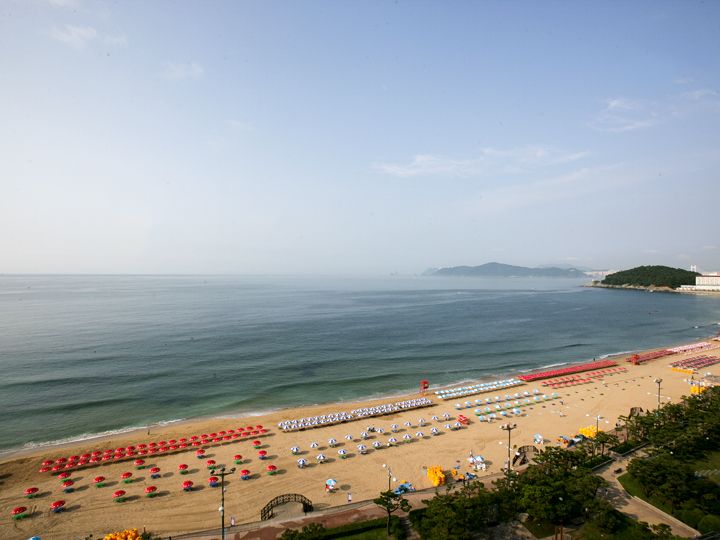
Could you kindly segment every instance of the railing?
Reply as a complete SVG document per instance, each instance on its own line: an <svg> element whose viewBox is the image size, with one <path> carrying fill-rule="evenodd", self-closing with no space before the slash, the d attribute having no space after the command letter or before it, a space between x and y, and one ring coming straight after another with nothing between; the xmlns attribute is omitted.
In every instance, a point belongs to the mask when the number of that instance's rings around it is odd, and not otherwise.
<svg viewBox="0 0 720 540"><path fill-rule="evenodd" d="M307 513L313 511L313 505L311 501L304 496L299 494L283 494L271 500L260 512L261 521L267 520L273 517L273 508L282 504L290 502L298 502L303 504L303 512Z"/></svg>

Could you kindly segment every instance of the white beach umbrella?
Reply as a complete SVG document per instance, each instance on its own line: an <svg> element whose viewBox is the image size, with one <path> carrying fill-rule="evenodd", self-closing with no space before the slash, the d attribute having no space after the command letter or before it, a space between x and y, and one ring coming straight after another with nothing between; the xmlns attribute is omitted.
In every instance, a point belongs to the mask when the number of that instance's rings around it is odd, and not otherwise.
<svg viewBox="0 0 720 540"><path fill-rule="evenodd" d="M422 418L421 417L418 421L419 426L423 427L426 423L426 421Z"/></svg>
<svg viewBox="0 0 720 540"><path fill-rule="evenodd" d="M318 448L318 446L319 446L317 442L312 442L310 445L310 447L314 449Z"/></svg>
<svg viewBox="0 0 720 540"><path fill-rule="evenodd" d="M295 446L293 447L291 447L290 451L291 449L292 454L298 454L300 451L299 447Z"/></svg>
<svg viewBox="0 0 720 540"><path fill-rule="evenodd" d="M379 428L375 431L380 434L384 434L384 432L385 432L383 428Z"/></svg>
<svg viewBox="0 0 720 540"><path fill-rule="evenodd" d="M416 434L416 438L417 437L421 439L424 437L424 433L422 432L417 432Z"/></svg>
<svg viewBox="0 0 720 540"><path fill-rule="evenodd" d="M382 447L382 443L381 443L378 441L374 441L372 444L373 448L378 449L380 449Z"/></svg>
<svg viewBox="0 0 720 540"><path fill-rule="evenodd" d="M459 429L463 427L461 423L460 422L456 422L452 425L457 429Z"/></svg>
<svg viewBox="0 0 720 540"><path fill-rule="evenodd" d="M404 426L408 427L412 427L412 423L408 421L406 421L405 423L404 421Z"/></svg>
<svg viewBox="0 0 720 540"><path fill-rule="evenodd" d="M398 442L396 438L392 437L388 439L388 443L389 445L396 444Z"/></svg>
<svg viewBox="0 0 720 540"><path fill-rule="evenodd" d="M431 427L431 434L433 435L437 435L441 432L435 427L433 427L432 429Z"/></svg>
<svg viewBox="0 0 720 540"><path fill-rule="evenodd" d="M361 454L365 454L367 450L367 446L363 444L361 444L357 446L358 450Z"/></svg>
<svg viewBox="0 0 720 540"><path fill-rule="evenodd" d="M404 434L403 437L404 440L412 440L412 435L408 434Z"/></svg>
<svg viewBox="0 0 720 540"><path fill-rule="evenodd" d="M365 440L368 439L369 435L368 432L361 432L360 437L361 435L361 439Z"/></svg>
<svg viewBox="0 0 720 540"><path fill-rule="evenodd" d="M444 427L449 430L453 429L451 428L453 427L449 424L445 424Z"/></svg>
<svg viewBox="0 0 720 540"><path fill-rule="evenodd" d="M448 420L451 416L450 414L446 412L442 415L445 420Z"/></svg>
<svg viewBox="0 0 720 540"><path fill-rule="evenodd" d="M318 456L317 454L316 460L320 463L324 463L326 459L326 456L323 454L319 454Z"/></svg>
<svg viewBox="0 0 720 540"><path fill-rule="evenodd" d="M303 468L307 465L307 461L304 459L302 458L297 460L298 467L302 469Z"/></svg>
<svg viewBox="0 0 720 540"><path fill-rule="evenodd" d="M345 439L351 441L353 440L353 436L349 434L345 436Z"/></svg>
<svg viewBox="0 0 720 540"><path fill-rule="evenodd" d="M339 448L338 453L340 456L344 456L347 455L347 451L344 449L340 449Z"/></svg>
<svg viewBox="0 0 720 540"><path fill-rule="evenodd" d="M330 447L334 447L337 443L337 440L333 438L332 438L328 440L328 443Z"/></svg>
<svg viewBox="0 0 720 540"><path fill-rule="evenodd" d="M439 420L438 416L434 415L430 418L434 421L438 421Z"/></svg>

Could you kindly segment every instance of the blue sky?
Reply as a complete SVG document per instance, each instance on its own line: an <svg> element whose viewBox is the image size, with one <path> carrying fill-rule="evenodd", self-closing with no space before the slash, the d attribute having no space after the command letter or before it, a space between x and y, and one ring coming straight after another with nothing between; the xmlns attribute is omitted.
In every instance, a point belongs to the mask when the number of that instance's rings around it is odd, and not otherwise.
<svg viewBox="0 0 720 540"><path fill-rule="evenodd" d="M564 263L603 269L655 263L720 271L720 92L720 2L91 2L83 0L6 0L0 7L0 272L119 273L420 273L427 267L499 261L525 265Z"/></svg>

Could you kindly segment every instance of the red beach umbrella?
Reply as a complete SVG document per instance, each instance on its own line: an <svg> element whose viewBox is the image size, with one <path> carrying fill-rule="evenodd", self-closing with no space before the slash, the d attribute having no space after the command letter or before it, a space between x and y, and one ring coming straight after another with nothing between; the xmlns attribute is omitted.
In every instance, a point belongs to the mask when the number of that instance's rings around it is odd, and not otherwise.
<svg viewBox="0 0 720 540"><path fill-rule="evenodd" d="M90 455L94 457L102 455L102 452L98 450L97 451L93 451Z"/></svg>
<svg viewBox="0 0 720 540"><path fill-rule="evenodd" d="M65 501L63 500L58 500L53 502L50 506L51 510L55 511L56 512L60 511L65 505Z"/></svg>
<svg viewBox="0 0 720 540"><path fill-rule="evenodd" d="M102 460L103 461L108 461L112 459L112 455L105 455L101 458Z"/></svg>
<svg viewBox="0 0 720 540"><path fill-rule="evenodd" d="M242 476L248 476L250 475L250 471L246 469L242 470L240 472L241 477Z"/></svg>
<svg viewBox="0 0 720 540"><path fill-rule="evenodd" d="M216 461L211 459L209 461L208 459L206 463L208 468L209 469L213 470L216 466Z"/></svg>
<svg viewBox="0 0 720 540"><path fill-rule="evenodd" d="M222 436L226 435L227 433L226 431L222 430L223 431L219 431L218 434Z"/></svg>
<svg viewBox="0 0 720 540"><path fill-rule="evenodd" d="M48 467L53 465L55 463L51 460L46 460L42 462L42 464L44 467Z"/></svg>
<svg viewBox="0 0 720 540"><path fill-rule="evenodd" d="M105 486L104 485L105 477L103 476L96 476L93 481L97 488Z"/></svg>
<svg viewBox="0 0 720 540"><path fill-rule="evenodd" d="M55 463L59 464L63 464L67 462L67 459L63 457L56 459Z"/></svg>
<svg viewBox="0 0 720 540"><path fill-rule="evenodd" d="M208 435L206 434L202 434L200 437L203 439L207 439L208 437Z"/></svg>
<svg viewBox="0 0 720 540"><path fill-rule="evenodd" d="M261 430L259 429L263 429L263 426L261 425L256 425L255 428L256 429Z"/></svg>
<svg viewBox="0 0 720 540"><path fill-rule="evenodd" d="M193 485L193 482L188 480L189 481L184 481L182 485L183 489L184 490L188 491L192 489Z"/></svg>
<svg viewBox="0 0 720 540"><path fill-rule="evenodd" d="M235 431L234 429L230 429L229 428L228 433L232 434L236 432Z"/></svg>
<svg viewBox="0 0 720 540"><path fill-rule="evenodd" d="M161 469L158 467L153 467L150 469L150 473L152 474L156 474L159 473Z"/></svg>
<svg viewBox="0 0 720 540"><path fill-rule="evenodd" d="M156 486L147 486L144 491L148 497L153 497L156 493L157 489Z"/></svg>
<svg viewBox="0 0 720 540"><path fill-rule="evenodd" d="M183 438L185 437L179 439L180 444L181 443L187 442L187 438Z"/></svg>
<svg viewBox="0 0 720 540"><path fill-rule="evenodd" d="M72 487L74 484L73 480L67 480L62 483L62 487L65 488Z"/></svg>
<svg viewBox="0 0 720 540"><path fill-rule="evenodd" d="M258 430L254 430L251 432L253 436L255 436L259 435L259 431Z"/></svg>
<svg viewBox="0 0 720 540"><path fill-rule="evenodd" d="M134 451L136 447L132 445L130 446L125 447L126 451L130 452Z"/></svg>
<svg viewBox="0 0 720 540"><path fill-rule="evenodd" d="M261 441L257 440L255 440L251 443L256 447L261 446Z"/></svg>
<svg viewBox="0 0 720 540"><path fill-rule="evenodd" d="M212 438L217 437L218 434L214 432L212 433L210 433L210 437Z"/></svg>
<svg viewBox="0 0 720 540"><path fill-rule="evenodd" d="M171 445L176 444L177 441L175 439L171 439L167 442Z"/></svg>
<svg viewBox="0 0 720 540"><path fill-rule="evenodd" d="M122 502L124 501L124 497L126 493L124 490L118 490L114 492L112 496L115 501L118 502Z"/></svg>
<svg viewBox="0 0 720 540"><path fill-rule="evenodd" d="M72 461L79 461L80 457L81 456L75 455L71 456L70 456L69 460Z"/></svg>
<svg viewBox="0 0 720 540"><path fill-rule="evenodd" d="M151 442L147 445L152 448L157 446L157 443L153 442Z"/></svg>
<svg viewBox="0 0 720 540"><path fill-rule="evenodd" d="M43 467L39 469L39 472L42 473L50 472L51 470L51 468L49 467Z"/></svg>
<svg viewBox="0 0 720 540"><path fill-rule="evenodd" d="M180 474L187 474L188 466L187 464L181 464L177 466L180 472Z"/></svg>
<svg viewBox="0 0 720 540"><path fill-rule="evenodd" d="M51 468L52 472L56 472L63 469L64 468L60 465L56 465Z"/></svg>
<svg viewBox="0 0 720 540"><path fill-rule="evenodd" d="M196 456L198 456L200 457L204 455L206 451L203 449L198 449L196 452Z"/></svg>
<svg viewBox="0 0 720 540"><path fill-rule="evenodd" d="M121 475L121 479L122 479L124 483L130 483L132 480L132 473L130 472L126 472Z"/></svg>
<svg viewBox="0 0 720 540"><path fill-rule="evenodd" d="M63 479L63 480L68 478L70 475L70 473L68 472L63 472L58 475L58 478Z"/></svg>
<svg viewBox="0 0 720 540"><path fill-rule="evenodd" d="M81 459L88 459L92 456L91 455L90 453L84 453L83 455L82 453Z"/></svg>
<svg viewBox="0 0 720 540"><path fill-rule="evenodd" d="M26 517L27 508L23 506L18 506L20 507L15 507L12 511L13 520L14 519L21 519L25 517Z"/></svg>
<svg viewBox="0 0 720 540"><path fill-rule="evenodd" d="M138 449L145 449L147 448L147 444L143 443L139 444L137 446Z"/></svg>
<svg viewBox="0 0 720 540"><path fill-rule="evenodd" d="M29 498L33 498L38 493L39 489L36 487L30 487L26 489L25 488L24 494Z"/></svg>
<svg viewBox="0 0 720 540"><path fill-rule="evenodd" d="M211 476L208 480L209 484L217 484L219 480L219 478L215 476Z"/></svg>
<svg viewBox="0 0 720 540"><path fill-rule="evenodd" d="M201 442L196 440L197 441L195 441L191 443L193 447L200 446L202 443Z"/></svg>
<svg viewBox="0 0 720 540"><path fill-rule="evenodd" d="M145 461L142 459L138 459L134 461L135 466L139 469L144 468Z"/></svg>
<svg viewBox="0 0 720 540"><path fill-rule="evenodd" d="M260 430L260 434L265 434L269 431L266 429L260 429L259 432Z"/></svg>
<svg viewBox="0 0 720 540"><path fill-rule="evenodd" d="M238 454L236 455L234 455L234 460L235 464L240 464L242 461L242 455Z"/></svg>
<svg viewBox="0 0 720 540"><path fill-rule="evenodd" d="M277 470L277 466L271 464L266 467L267 472L271 475L275 474Z"/></svg>
<svg viewBox="0 0 720 540"><path fill-rule="evenodd" d="M196 435L194 435L189 438L191 439L189 440L194 441L198 440L199 437Z"/></svg>
<svg viewBox="0 0 720 540"><path fill-rule="evenodd" d="M264 459L267 455L267 451L263 450L260 450L258 453L258 455L260 459Z"/></svg>
<svg viewBox="0 0 720 540"><path fill-rule="evenodd" d="M167 442L163 440L158 443L158 445L162 447L167 446L168 443Z"/></svg>

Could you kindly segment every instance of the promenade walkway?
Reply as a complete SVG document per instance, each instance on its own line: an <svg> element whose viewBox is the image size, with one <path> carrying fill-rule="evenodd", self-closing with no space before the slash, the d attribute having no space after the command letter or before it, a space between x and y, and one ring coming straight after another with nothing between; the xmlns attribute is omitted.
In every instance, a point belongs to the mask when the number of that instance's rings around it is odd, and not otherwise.
<svg viewBox="0 0 720 540"><path fill-rule="evenodd" d="M698 531L656 507L640 499L629 494L623 487L618 480L619 473L613 472L621 467L624 474L632 456L625 456L614 461L597 471L608 483L606 498L617 510L634 519L652 524L666 524L670 526L674 535L691 538L701 535Z"/></svg>

